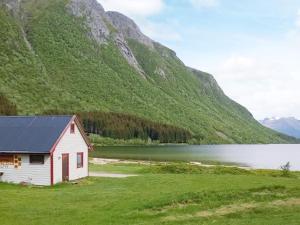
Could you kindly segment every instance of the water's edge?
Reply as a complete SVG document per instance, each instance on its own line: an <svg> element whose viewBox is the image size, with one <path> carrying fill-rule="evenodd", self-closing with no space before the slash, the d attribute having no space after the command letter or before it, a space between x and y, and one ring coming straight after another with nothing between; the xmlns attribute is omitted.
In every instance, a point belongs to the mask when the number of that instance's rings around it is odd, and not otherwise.
<svg viewBox="0 0 300 225"><path fill-rule="evenodd" d="M172 161L195 162L201 162L207 164L233 164L242 166L246 166L257 169L280 169L280 167L290 161L292 171L293 170L300 170L300 145L290 144L292 145L286 144L278 145L271 144L267 145L174 145L138 146L106 146L96 147L95 151L91 153L91 157L141 160L158 161Z"/></svg>

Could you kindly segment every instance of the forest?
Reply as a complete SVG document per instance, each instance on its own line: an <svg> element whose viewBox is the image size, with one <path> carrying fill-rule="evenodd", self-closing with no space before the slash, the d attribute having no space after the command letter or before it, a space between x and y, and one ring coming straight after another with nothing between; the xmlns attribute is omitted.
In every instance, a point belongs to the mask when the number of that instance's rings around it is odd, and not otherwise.
<svg viewBox="0 0 300 225"><path fill-rule="evenodd" d="M158 141L161 143L187 143L192 137L192 133L188 130L171 125L166 124L152 121L147 119L142 118L132 115L122 113L110 112L103 112L99 111L91 112L78 112L74 113L57 111L46 111L45 114L59 115L64 114L76 114L80 120L86 132L91 134L95 134L99 135L103 137L108 137L116 139L141 139L146 140L151 139L151 141Z"/></svg>

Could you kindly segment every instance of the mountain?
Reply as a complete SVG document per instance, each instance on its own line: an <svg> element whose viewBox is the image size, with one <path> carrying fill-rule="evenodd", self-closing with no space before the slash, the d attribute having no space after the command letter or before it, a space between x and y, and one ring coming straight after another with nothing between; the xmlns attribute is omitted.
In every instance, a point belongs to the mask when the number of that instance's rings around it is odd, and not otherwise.
<svg viewBox="0 0 300 225"><path fill-rule="evenodd" d="M285 118L267 118L259 122L265 126L272 129L287 135L292 136L298 138L300 138L300 121L293 117L289 117Z"/></svg>
<svg viewBox="0 0 300 225"><path fill-rule="evenodd" d="M195 142L200 143L280 143L293 142L294 140L264 127L258 123L247 109L227 97L223 92L212 75L185 66L172 50L152 40L143 34L133 20L117 12L106 12L100 4L95 0L0 0L0 96L12 110L20 114L42 114L54 110L62 110L70 112L106 112L122 113L153 121L186 129L192 133Z"/></svg>

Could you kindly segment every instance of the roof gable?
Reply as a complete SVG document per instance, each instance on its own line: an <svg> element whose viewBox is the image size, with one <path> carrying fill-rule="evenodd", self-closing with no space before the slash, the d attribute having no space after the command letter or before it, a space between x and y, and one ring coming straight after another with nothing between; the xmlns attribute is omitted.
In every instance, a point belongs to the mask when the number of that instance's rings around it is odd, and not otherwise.
<svg viewBox="0 0 300 225"><path fill-rule="evenodd" d="M49 153L52 147L58 139L67 126L73 118L73 116L21 116L19 117L0 117L0 153Z"/></svg>

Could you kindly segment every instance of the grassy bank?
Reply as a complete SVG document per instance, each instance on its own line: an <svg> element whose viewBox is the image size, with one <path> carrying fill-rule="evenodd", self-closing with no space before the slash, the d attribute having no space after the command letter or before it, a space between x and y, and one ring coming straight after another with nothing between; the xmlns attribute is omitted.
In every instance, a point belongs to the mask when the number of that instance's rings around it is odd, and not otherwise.
<svg viewBox="0 0 300 225"><path fill-rule="evenodd" d="M159 224L168 225L185 224L189 225L208 224L248 224L252 225L268 224L272 225L293 224L299 224L300 216L300 180L297 172L289 177L275 176L270 171L254 172L228 168L224 169L216 167L218 169L207 168L197 169L181 164L171 164L167 167L163 165L115 164L108 165L91 165L90 169L94 171L120 172L127 173L136 173L140 176L123 179L103 178L88 178L81 181L77 184L63 184L52 187L25 187L0 183L1 196L0 201L1 225L16 224L21 225L42 224L89 224L118 225L129 224L134 225L141 224L148 225Z"/></svg>
<svg viewBox="0 0 300 225"><path fill-rule="evenodd" d="M136 145L140 146L149 145L157 145L161 143L159 141L145 140L137 138L133 139L116 139L107 137L103 137L98 135L93 134L89 134L91 135L89 136L92 143L96 146L127 146Z"/></svg>

